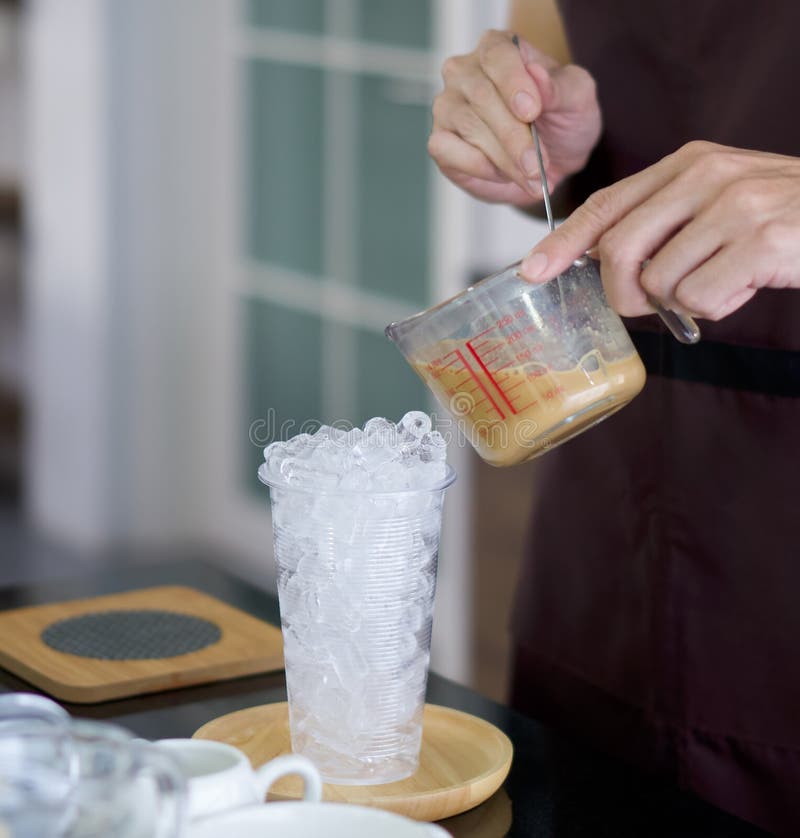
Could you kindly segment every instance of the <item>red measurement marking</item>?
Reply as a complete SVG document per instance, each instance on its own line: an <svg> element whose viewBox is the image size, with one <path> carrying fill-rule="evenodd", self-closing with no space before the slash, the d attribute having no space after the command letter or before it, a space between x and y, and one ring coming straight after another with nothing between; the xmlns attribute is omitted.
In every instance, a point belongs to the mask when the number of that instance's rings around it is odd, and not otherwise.
<svg viewBox="0 0 800 838"><path fill-rule="evenodd" d="M525 383L525 379L520 379L512 386L507 388L506 387L504 392L509 393L521 386L521 385Z"/></svg>
<svg viewBox="0 0 800 838"><path fill-rule="evenodd" d="M492 397L490 393L476 375L467 360L463 355L459 349L455 351L460 357L467 372L472 376L474 381L480 388L498 414L501 420L505 418L504 414ZM482 363L477 355L472 349L468 342L467 346L474 355L480 366L483 368L490 380L492 380L490 375Z"/></svg>
<svg viewBox="0 0 800 838"><path fill-rule="evenodd" d="M531 399L525 404L521 408L518 404L519 400L524 399L526 396L530 398L532 394L526 391L524 391L517 394L512 400L517 406L517 411L521 412L528 409L534 405L538 403L538 402L535 398Z"/></svg>
<svg viewBox="0 0 800 838"><path fill-rule="evenodd" d="M454 357L453 359L446 364L445 364L441 365L441 360L440 362L434 362L440 364L442 369L445 369L449 367L455 363L459 360L458 357Z"/></svg>
<svg viewBox="0 0 800 838"><path fill-rule="evenodd" d="M497 327L493 326L492 326L477 334L472 340L474 341L486 334L493 331ZM457 349L456 352L458 352Z"/></svg>
<svg viewBox="0 0 800 838"><path fill-rule="evenodd" d="M466 345L468 349L475 359L489 380L494 384L501 396L508 406L512 413L516 414L516 411L502 389L494 378L486 365L475 350L471 341L468 341ZM498 413L504 418L502 414L498 408ZM487 391L487 396L489 395Z"/></svg>
<svg viewBox="0 0 800 838"><path fill-rule="evenodd" d="M517 410L521 413L525 411L538 404L538 400L533 400Z"/></svg>
<svg viewBox="0 0 800 838"><path fill-rule="evenodd" d="M496 343L483 353L482 354L484 358L489 355L504 347L505 343L501 342ZM488 341L487 342L480 345L485 345ZM475 348L478 349L477 345Z"/></svg>

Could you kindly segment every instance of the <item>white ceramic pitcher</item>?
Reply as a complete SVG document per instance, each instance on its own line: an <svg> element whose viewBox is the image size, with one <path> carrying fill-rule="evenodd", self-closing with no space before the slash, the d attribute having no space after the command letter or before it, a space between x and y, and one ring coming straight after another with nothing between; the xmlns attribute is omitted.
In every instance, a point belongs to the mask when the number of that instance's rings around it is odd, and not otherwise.
<svg viewBox="0 0 800 838"><path fill-rule="evenodd" d="M299 774L304 782L304 800L318 802L322 796L322 784L319 773L309 760L299 755L279 756L254 771L245 753L230 745L210 740L188 739L167 739L156 741L155 746L172 756L181 768L188 787L189 797L189 818L195 819L234 808L263 802L270 785L286 775Z"/></svg>

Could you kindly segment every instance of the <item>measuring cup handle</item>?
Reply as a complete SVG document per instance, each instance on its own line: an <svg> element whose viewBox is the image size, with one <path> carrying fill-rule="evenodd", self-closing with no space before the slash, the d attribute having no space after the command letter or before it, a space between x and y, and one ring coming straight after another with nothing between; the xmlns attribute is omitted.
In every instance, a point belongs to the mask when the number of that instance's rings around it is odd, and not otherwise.
<svg viewBox="0 0 800 838"><path fill-rule="evenodd" d="M698 342L701 336L699 327L692 317L674 311L663 306L656 300L649 298L650 302L663 322L675 339L684 344L694 344Z"/></svg>
<svg viewBox="0 0 800 838"><path fill-rule="evenodd" d="M318 771L312 762L305 757L295 754L291 754L278 757L260 767L256 772L256 779L260 800L264 800L269 789L277 780L285 776L296 774L303 778L304 788L303 801L318 802L322 799L322 781Z"/></svg>

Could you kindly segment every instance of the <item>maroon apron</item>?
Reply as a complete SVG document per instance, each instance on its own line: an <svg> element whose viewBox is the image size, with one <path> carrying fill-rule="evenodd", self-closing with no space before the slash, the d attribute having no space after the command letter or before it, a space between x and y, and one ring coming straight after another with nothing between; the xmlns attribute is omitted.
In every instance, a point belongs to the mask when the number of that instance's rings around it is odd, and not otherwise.
<svg viewBox="0 0 800 838"><path fill-rule="evenodd" d="M513 620L516 653L512 695L514 705L672 779L718 806L779 834L800 835L800 300L800 291L764 291L721 323L702 322L703 341L693 348L678 344L650 317L626 321L649 373L644 392L617 415L539 460L536 497L528 551ZM800 111L795 93L800 84L800 2L784 0L761 4L736 0L560 0L573 57L596 77L605 123L603 138L577 185L583 194L647 166L692 138L800 156Z"/></svg>

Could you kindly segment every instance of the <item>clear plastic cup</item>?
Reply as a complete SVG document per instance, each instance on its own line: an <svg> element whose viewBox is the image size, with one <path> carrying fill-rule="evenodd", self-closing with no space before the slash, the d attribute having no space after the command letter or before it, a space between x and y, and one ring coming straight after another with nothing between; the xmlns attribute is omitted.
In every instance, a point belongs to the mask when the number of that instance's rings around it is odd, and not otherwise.
<svg viewBox="0 0 800 838"><path fill-rule="evenodd" d="M644 387L645 369L618 315L607 305L596 261L585 259L554 280L538 286L522 280L517 273L518 263L481 281L455 297L431 309L389 326L386 331L447 412L451 413L482 458L494 466L513 465L536 457L601 421L629 402Z"/></svg>
<svg viewBox="0 0 800 838"><path fill-rule="evenodd" d="M456 477L449 466L446 478L434 487L417 491L371 492L298 488L264 478L270 490L292 745L293 751L311 759L326 782L337 784L375 784L392 782L414 774L418 766L424 701L428 670L439 539L444 492Z"/></svg>

